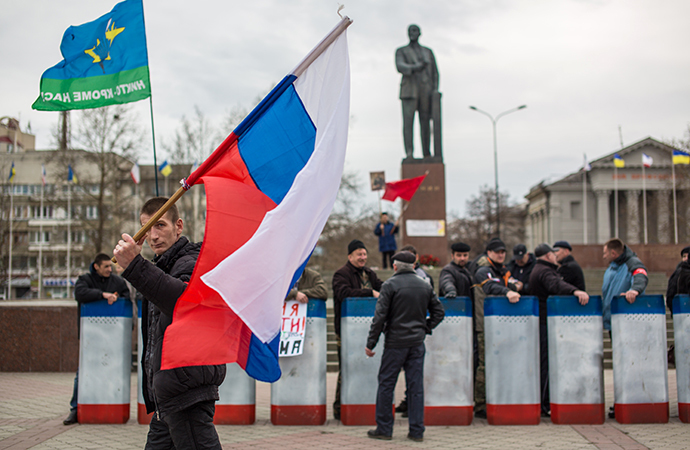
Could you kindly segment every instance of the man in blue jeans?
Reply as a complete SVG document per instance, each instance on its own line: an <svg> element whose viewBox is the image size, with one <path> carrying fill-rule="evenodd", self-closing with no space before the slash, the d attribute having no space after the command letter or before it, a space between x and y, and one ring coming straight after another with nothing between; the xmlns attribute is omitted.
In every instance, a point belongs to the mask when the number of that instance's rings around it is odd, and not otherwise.
<svg viewBox="0 0 690 450"><path fill-rule="evenodd" d="M392 436L394 418L392 406L393 402L393 392L400 372L404 367L408 400L409 422L409 439L419 442L423 441L424 425L424 404L423 371L425 350L424 339L443 319L445 314L444 309L430 284L421 279L415 272L414 265L416 258L412 253L404 251L393 256L394 275L382 285L365 350L367 357L375 356L373 351L381 334L385 330L385 343L378 378L378 388L376 404L376 429L368 431L368 438L390 440Z"/></svg>

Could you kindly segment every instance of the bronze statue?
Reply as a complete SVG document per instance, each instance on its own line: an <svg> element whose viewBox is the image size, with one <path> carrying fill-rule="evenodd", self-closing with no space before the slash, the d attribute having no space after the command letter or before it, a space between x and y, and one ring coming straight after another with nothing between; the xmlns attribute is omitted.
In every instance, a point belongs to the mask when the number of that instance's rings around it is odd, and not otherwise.
<svg viewBox="0 0 690 450"><path fill-rule="evenodd" d="M415 113L418 113L420 126L423 158L431 158L430 148L431 128L431 123L433 119L435 157L441 158L440 120L440 95L438 91L439 75L434 55L431 49L421 46L418 41L421 32L419 27L413 24L408 27L408 34L410 41L409 45L396 49L396 68L402 75L400 90L400 98L402 103L404 144L407 160L413 160L413 126Z"/></svg>

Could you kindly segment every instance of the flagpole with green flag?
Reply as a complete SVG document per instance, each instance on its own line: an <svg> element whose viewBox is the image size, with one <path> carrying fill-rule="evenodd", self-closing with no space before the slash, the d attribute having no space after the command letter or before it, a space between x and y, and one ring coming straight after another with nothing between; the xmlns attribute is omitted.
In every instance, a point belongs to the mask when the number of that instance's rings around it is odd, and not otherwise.
<svg viewBox="0 0 690 450"><path fill-rule="evenodd" d="M76 26L70 26L64 33L60 49L64 59L43 73L40 83L40 95L31 108L43 111L61 111L98 108L111 105L128 103L150 98L150 106L154 161L154 168L157 167L154 120L143 5L143 0L125 0L115 5L111 11L91 22ZM154 169L157 196L158 194L158 176Z"/></svg>
<svg viewBox="0 0 690 450"><path fill-rule="evenodd" d="M13 242L13 216L14 212L13 203L14 180L16 173L15 166L13 160L10 170L9 178L8 179L10 191L10 203L9 226L9 246L8 269L8 290L7 299L12 300L12 264ZM16 129L15 132L15 142L13 151L16 151Z"/></svg>
<svg viewBox="0 0 690 450"><path fill-rule="evenodd" d="M587 160L586 154L583 154L584 159L583 172L583 244L588 244L588 233L587 200L587 171L591 170L591 166Z"/></svg>

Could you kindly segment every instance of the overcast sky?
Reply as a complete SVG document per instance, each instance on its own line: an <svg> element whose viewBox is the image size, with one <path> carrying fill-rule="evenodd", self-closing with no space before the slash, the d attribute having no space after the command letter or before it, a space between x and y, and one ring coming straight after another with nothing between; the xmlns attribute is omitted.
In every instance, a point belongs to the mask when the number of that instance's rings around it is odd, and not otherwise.
<svg viewBox="0 0 690 450"><path fill-rule="evenodd" d="M494 115L526 103L527 109L502 117L498 123L499 186L518 202L540 180L565 175L580 168L584 152L590 160L620 149L619 124L625 146L650 136L661 140L682 137L690 120L690 26L690 3L686 0L414 0L341 0L354 23L348 30L352 75L351 120L346 170L358 172L364 185L370 171L385 170L387 181L399 180L403 151L399 91L400 75L394 67L394 49L407 44L407 26L414 22L422 28L421 44L434 50L440 74L448 213L463 213L467 199L478 192L481 185L494 183L493 143L490 119L468 108L471 104ZM170 139L182 115L193 116L195 104L216 125L234 105L252 106L253 99L271 89L338 21L336 0L254 0L250 2L207 0L149 0L144 3L158 152L162 153L161 143ZM115 0L29 0L3 3L0 23L0 115L20 116L22 128L30 121L39 149L49 149L59 113L31 111L43 71L62 60L58 45L67 26L86 23L113 9ZM135 104L144 128L150 131L149 100ZM140 161L152 163L150 144ZM377 196L367 190L366 201L375 204ZM416 134L416 157L421 154Z"/></svg>

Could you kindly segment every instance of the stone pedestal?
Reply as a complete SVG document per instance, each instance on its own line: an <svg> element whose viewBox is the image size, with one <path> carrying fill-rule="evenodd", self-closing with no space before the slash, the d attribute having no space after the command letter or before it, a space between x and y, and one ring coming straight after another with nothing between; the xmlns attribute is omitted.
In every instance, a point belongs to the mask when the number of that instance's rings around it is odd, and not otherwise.
<svg viewBox="0 0 690 450"><path fill-rule="evenodd" d="M449 250L446 231L445 167L440 158L428 158L421 160L404 160L401 169L401 180L421 176L428 170L428 175L410 202L403 201L403 208L408 207L402 214L403 222L401 231L402 241L401 247L407 245L414 245L419 255L429 254L438 258L442 267L449 262Z"/></svg>

